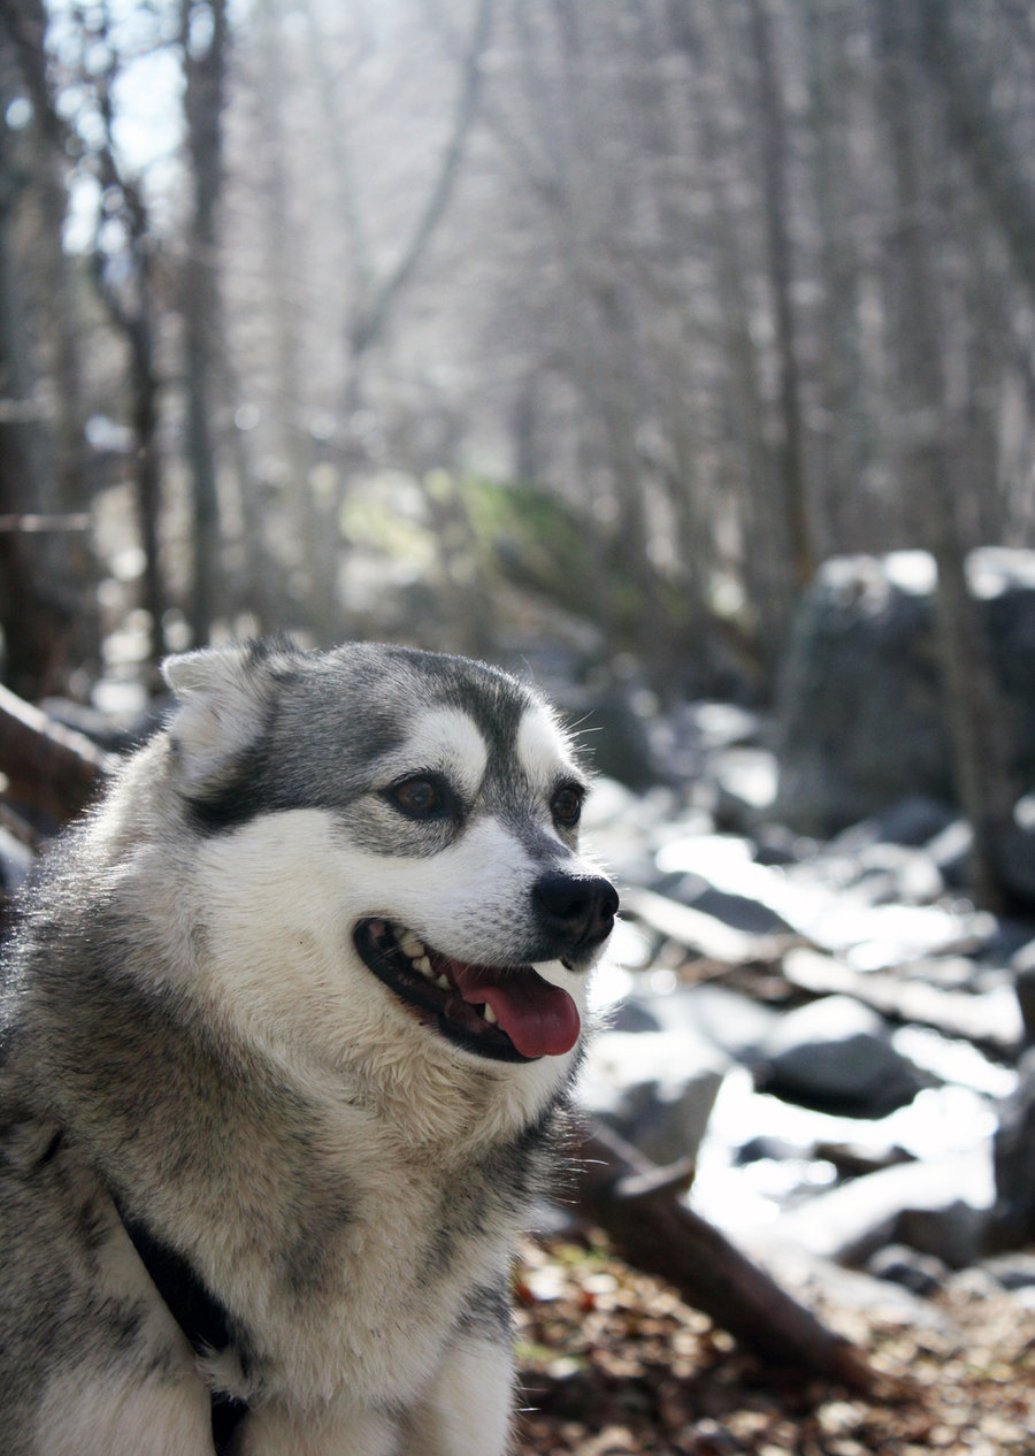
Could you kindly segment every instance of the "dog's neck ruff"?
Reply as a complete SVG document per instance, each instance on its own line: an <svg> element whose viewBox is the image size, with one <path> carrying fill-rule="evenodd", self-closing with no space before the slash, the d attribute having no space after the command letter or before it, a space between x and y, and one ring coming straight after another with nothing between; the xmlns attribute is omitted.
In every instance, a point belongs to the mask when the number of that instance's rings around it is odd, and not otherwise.
<svg viewBox="0 0 1035 1456"><path fill-rule="evenodd" d="M208 1289L191 1265L178 1251L160 1239L140 1220L128 1215L117 1198L112 1197L120 1219L149 1277L196 1354L207 1356L225 1351L233 1345L229 1316L224 1306ZM211 1394L212 1435L216 1456L227 1456L233 1434L250 1409L247 1403L229 1393L212 1389Z"/></svg>

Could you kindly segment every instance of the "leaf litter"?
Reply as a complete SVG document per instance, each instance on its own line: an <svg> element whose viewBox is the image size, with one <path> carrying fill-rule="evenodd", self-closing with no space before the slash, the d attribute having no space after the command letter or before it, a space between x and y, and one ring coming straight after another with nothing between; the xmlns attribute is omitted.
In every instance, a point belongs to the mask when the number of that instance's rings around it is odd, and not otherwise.
<svg viewBox="0 0 1035 1456"><path fill-rule="evenodd" d="M521 1456L872 1456L1012 1456L1035 1454L1035 1307L985 1281L955 1280L930 1301L936 1322L911 1325L893 1307L840 1308L822 1293L813 1301L819 1317L867 1351L883 1385L869 1396L767 1364L682 1301L663 1282L634 1270L611 1254L601 1235L585 1244L561 1240L525 1241L514 1277L521 1401L517 1449Z"/></svg>

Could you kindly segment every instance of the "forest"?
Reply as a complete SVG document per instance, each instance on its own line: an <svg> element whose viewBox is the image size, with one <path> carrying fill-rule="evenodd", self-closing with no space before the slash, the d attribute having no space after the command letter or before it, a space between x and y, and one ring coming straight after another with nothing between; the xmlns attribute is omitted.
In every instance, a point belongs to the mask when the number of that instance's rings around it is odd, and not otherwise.
<svg viewBox="0 0 1035 1456"><path fill-rule="evenodd" d="M599 993L622 1036L683 1036L715 1074L679 1135L655 1146L621 1116L590 1109L638 1149L636 1198L681 1197L695 1158L697 1207L850 1341L848 1362L774 1375L769 1327L757 1345L638 1249L574 1224L526 1246L516 1279L527 1452L842 1455L1029 1450L1035 1334L1035 1187L1026 1152L1035 1136L1035 126L1035 6L1024 0L111 0L0 0L0 837L0 910L36 848L88 801L112 757L147 736L164 707L160 663L170 652L276 634L310 648L369 639L469 654L534 677L581 726L602 778L592 825L624 891L618 970ZM910 1203L833 1249L834 1207L807 1227L810 1202L930 1169L953 1150L996 1176L975 1237ZM786 1069L776 1023L835 1000L886 1075L883 1086L804 1088ZM760 1194L770 1217L796 1217L815 1257L909 1289L912 1323L782 1259L718 1192L765 1163L781 1191ZM729 1121L737 1097L744 1116L775 1119L762 1153ZM899 1110L924 1104L941 1133L900 1131ZM808 1130L776 1118L780 1102L822 1109ZM700 1032L713 1014L745 1027L772 1015L759 1032ZM884 1276L873 1263L904 1246L906 1271ZM955 1151L938 1141L963 1108Z"/></svg>
<svg viewBox="0 0 1035 1456"><path fill-rule="evenodd" d="M30 696L68 690L77 672L139 675L168 648L274 628L320 644L371 633L489 653L522 636L551 632L600 657L629 651L666 692L771 694L796 599L828 556L920 546L947 560L979 544L1032 544L1033 26L1024 0L793 0L625 0L589 7L570 0L349 0L94 4L4 0L0 174L3 622L7 681Z"/></svg>

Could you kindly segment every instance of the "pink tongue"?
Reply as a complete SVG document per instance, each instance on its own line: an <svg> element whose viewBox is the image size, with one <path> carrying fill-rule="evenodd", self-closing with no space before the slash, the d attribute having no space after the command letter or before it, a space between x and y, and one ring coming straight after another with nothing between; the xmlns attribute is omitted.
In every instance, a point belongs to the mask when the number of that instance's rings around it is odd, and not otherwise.
<svg viewBox="0 0 1035 1456"><path fill-rule="evenodd" d="M499 1024L523 1056L533 1058L549 1055L561 1055L573 1048L580 1031L580 1018L574 1002L567 992L546 981L530 968L507 974L490 969L450 961L451 975L464 1000L471 1004L488 1004L496 1016Z"/></svg>

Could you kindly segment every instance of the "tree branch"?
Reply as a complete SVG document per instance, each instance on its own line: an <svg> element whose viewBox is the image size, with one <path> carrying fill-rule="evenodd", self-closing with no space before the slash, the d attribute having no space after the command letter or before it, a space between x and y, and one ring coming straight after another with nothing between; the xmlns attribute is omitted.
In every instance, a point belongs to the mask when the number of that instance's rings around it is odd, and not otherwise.
<svg viewBox="0 0 1035 1456"><path fill-rule="evenodd" d="M464 68L451 137L444 152L439 172L409 242L394 267L378 288L372 301L360 314L354 327L351 342L354 357L358 358L370 348L384 332L397 300L411 279L444 214L455 185L471 128L478 108L481 85L481 62L489 37L495 0L479 0L479 7Z"/></svg>

